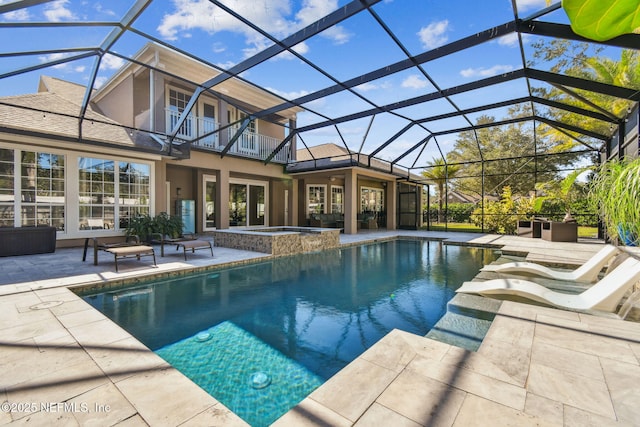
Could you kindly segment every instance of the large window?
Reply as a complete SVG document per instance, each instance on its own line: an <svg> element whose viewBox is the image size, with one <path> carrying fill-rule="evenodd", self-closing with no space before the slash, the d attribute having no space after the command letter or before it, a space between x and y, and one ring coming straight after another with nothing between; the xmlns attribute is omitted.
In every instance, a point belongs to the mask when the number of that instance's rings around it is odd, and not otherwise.
<svg viewBox="0 0 640 427"><path fill-rule="evenodd" d="M364 213L380 212L384 211L384 190L376 188L362 187L361 190L361 212Z"/></svg>
<svg viewBox="0 0 640 427"><path fill-rule="evenodd" d="M326 186L322 185L307 185L307 217L309 217L313 214L320 213L325 213Z"/></svg>
<svg viewBox="0 0 640 427"><path fill-rule="evenodd" d="M15 224L15 199L14 176L14 150L10 149L0 149L0 227L13 227Z"/></svg>
<svg viewBox="0 0 640 427"><path fill-rule="evenodd" d="M65 156L41 152L16 150L2 148L0 152L0 226L16 226L16 213L18 213L18 226L34 226L47 225L55 227L62 232L65 228Z"/></svg>
<svg viewBox="0 0 640 427"><path fill-rule="evenodd" d="M344 214L344 186L331 186L331 213L338 214Z"/></svg>
<svg viewBox="0 0 640 427"><path fill-rule="evenodd" d="M150 200L150 166L128 162L119 162L119 223L121 228L126 227L129 219L138 215L148 215L150 211L149 198Z"/></svg>
<svg viewBox="0 0 640 427"><path fill-rule="evenodd" d="M46 225L53 226L60 230L64 230L65 194L65 165L64 156L55 154L26 151L21 151L21 226L30 226Z"/></svg>
<svg viewBox="0 0 640 427"><path fill-rule="evenodd" d="M128 219L137 215L150 214L150 169L149 165L126 162L117 162L110 160L95 158L82 157L78 159L79 175L79 229L115 228L117 223L121 229L128 225Z"/></svg>

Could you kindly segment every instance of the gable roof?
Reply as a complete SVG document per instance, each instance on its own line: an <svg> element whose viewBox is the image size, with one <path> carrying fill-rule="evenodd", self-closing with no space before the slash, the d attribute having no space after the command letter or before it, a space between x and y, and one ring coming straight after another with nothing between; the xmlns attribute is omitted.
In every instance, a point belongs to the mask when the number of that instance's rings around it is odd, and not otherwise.
<svg viewBox="0 0 640 427"><path fill-rule="evenodd" d="M58 95L80 106L82 103L87 89L85 86L75 83L44 75L40 77L38 88L38 93L46 92Z"/></svg>
<svg viewBox="0 0 640 427"><path fill-rule="evenodd" d="M88 107L83 121L78 119L85 88L80 85L62 80L43 76L40 81L37 93L4 97L0 97L0 116L3 120L0 124L0 131L4 131L44 138L48 140L61 139L70 142L90 143L125 148L134 148L145 152L160 153L162 144L153 140L148 134L130 131L120 123L109 118ZM181 154L177 149L175 155Z"/></svg>

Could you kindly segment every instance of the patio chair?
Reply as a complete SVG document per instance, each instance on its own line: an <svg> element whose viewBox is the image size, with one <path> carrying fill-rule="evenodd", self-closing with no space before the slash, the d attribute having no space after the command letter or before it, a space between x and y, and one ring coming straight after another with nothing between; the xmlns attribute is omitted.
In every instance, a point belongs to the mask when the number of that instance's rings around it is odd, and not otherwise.
<svg viewBox="0 0 640 427"><path fill-rule="evenodd" d="M579 294L569 294L553 291L543 286L526 280L512 279L497 279L480 282L465 282L455 292L478 294L485 296L490 295L508 295L521 297L561 308L581 310L598 310L610 312L615 312L626 292L640 280L640 260L629 257L590 288Z"/></svg>
<svg viewBox="0 0 640 427"><path fill-rule="evenodd" d="M531 262L513 262L502 264L494 264L486 265L480 270L484 272L509 273L526 273L547 278L559 280L591 283L597 280L599 274L605 266L612 258L620 253L619 249L612 245L606 245L601 249L580 267L572 271L559 271Z"/></svg>
<svg viewBox="0 0 640 427"><path fill-rule="evenodd" d="M151 243L160 244L161 248L161 257L164 257L165 253L164 248L165 244L172 245L176 245L181 242L197 240L195 234L191 233L185 233L178 237L173 238L167 235L160 233L151 233Z"/></svg>
<svg viewBox="0 0 640 427"><path fill-rule="evenodd" d="M117 273L118 271L118 259L136 257L139 261L142 256L153 256L153 265L157 266L154 249L152 247L143 245L132 245L128 246L123 246L109 247L102 249L105 251L114 255L115 261L115 267Z"/></svg>

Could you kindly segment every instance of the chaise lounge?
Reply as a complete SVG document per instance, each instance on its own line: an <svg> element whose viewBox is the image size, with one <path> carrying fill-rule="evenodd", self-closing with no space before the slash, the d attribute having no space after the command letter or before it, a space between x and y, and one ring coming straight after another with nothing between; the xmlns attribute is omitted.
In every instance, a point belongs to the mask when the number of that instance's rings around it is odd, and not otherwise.
<svg viewBox="0 0 640 427"><path fill-rule="evenodd" d="M513 279L497 279L480 282L465 282L455 292L478 294L485 296L490 295L508 295L522 297L545 304L562 308L581 310L598 310L610 312L615 312L625 293L635 285L640 279L640 260L629 257L590 288L579 294L569 294L553 291L536 283L525 280Z"/></svg>
<svg viewBox="0 0 640 427"><path fill-rule="evenodd" d="M502 264L494 264L486 265L480 270L484 272L509 273L525 273L557 280L572 281L588 283L596 281L600 272L611 259L620 253L619 249L612 245L606 245L580 267L572 271L567 272L555 270L549 268L532 262L513 262Z"/></svg>

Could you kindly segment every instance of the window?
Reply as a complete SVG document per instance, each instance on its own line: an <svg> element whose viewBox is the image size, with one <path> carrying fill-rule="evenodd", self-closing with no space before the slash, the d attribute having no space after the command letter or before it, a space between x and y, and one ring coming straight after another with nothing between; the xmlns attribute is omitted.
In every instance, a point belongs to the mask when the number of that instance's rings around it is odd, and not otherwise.
<svg viewBox="0 0 640 427"><path fill-rule="evenodd" d="M204 229L207 230L216 228L216 214L215 210L216 192L216 182L214 178L206 175L204 177L204 197L205 201L204 208L204 218L205 220Z"/></svg>
<svg viewBox="0 0 640 427"><path fill-rule="evenodd" d="M116 223L121 228L126 228L128 224L128 219L137 215L146 215L150 213L150 169L149 165L94 158L80 157L78 161L79 173L79 229L106 228L115 228Z"/></svg>
<svg viewBox="0 0 640 427"><path fill-rule="evenodd" d="M331 186L331 213L344 214L344 186Z"/></svg>
<svg viewBox="0 0 640 427"><path fill-rule="evenodd" d="M126 228L129 218L141 215L148 215L150 211L149 201L150 197L150 166L128 162L119 162L119 220L120 228Z"/></svg>
<svg viewBox="0 0 640 427"><path fill-rule="evenodd" d="M191 98L191 96L187 94L174 89L169 89L169 95L167 113L167 133L172 132L179 119L180 115L185 109ZM192 121L193 119L191 111L188 116L184 121L177 133L178 136L190 139L194 137L194 127Z"/></svg>
<svg viewBox="0 0 640 427"><path fill-rule="evenodd" d="M65 156L43 152L25 151L2 148L0 152L0 226L7 227L16 226L39 226L46 225L55 227L59 231L65 231ZM16 225L16 212L18 215Z"/></svg>
<svg viewBox="0 0 640 427"><path fill-rule="evenodd" d="M376 212L384 212L384 189L361 187L361 213Z"/></svg>
<svg viewBox="0 0 640 427"><path fill-rule="evenodd" d="M20 221L22 226L30 226L47 225L55 227L60 231L64 231L65 215L65 165L64 156L55 154L26 151L22 151L20 155L21 185L21 206Z"/></svg>
<svg viewBox="0 0 640 427"><path fill-rule="evenodd" d="M79 158L79 221L80 229L102 228L114 228L115 220L115 162L111 160L107 160L94 158Z"/></svg>
<svg viewBox="0 0 640 427"><path fill-rule="evenodd" d="M14 227L15 215L14 209L15 203L14 174L14 150L10 149L0 149L0 227Z"/></svg>
<svg viewBox="0 0 640 427"><path fill-rule="evenodd" d="M322 185L307 185L307 217L309 217L315 213L325 213L325 200L326 186Z"/></svg>

